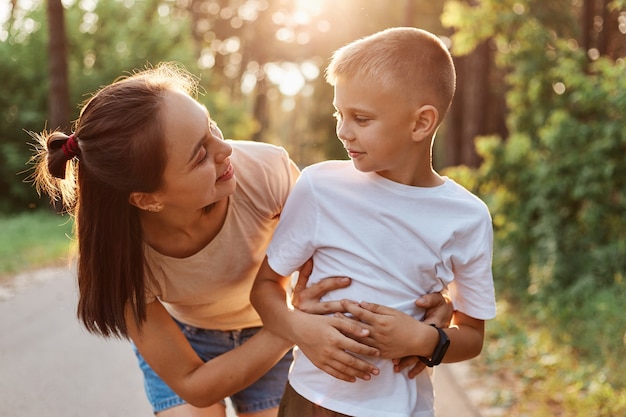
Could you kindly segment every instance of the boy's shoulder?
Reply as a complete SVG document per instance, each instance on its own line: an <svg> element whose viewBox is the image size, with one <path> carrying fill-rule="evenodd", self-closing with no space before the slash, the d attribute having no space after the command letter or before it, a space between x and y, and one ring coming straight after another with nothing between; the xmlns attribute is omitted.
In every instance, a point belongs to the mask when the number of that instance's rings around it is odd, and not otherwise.
<svg viewBox="0 0 626 417"><path fill-rule="evenodd" d="M303 175L319 177L319 176L334 175L341 171L351 171L355 170L352 161L346 160L325 160L327 161L318 162L313 164L306 167L302 170Z"/></svg>
<svg viewBox="0 0 626 417"><path fill-rule="evenodd" d="M489 209L485 202L476 195L466 188L452 179L447 177L445 179L448 192L447 193L448 197L456 201L460 204L475 212L480 212L489 215Z"/></svg>

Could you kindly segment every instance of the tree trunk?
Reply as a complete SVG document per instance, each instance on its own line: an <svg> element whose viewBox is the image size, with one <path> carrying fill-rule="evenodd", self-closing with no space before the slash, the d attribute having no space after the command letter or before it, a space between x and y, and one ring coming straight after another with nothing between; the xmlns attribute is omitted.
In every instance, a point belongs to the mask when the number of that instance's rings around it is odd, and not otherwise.
<svg viewBox="0 0 626 417"><path fill-rule="evenodd" d="M257 80L256 91L254 102L253 113L254 117L258 123L258 130L253 135L252 140L257 141L263 141L269 124L269 106L267 94L268 90L268 83L267 76L264 76Z"/></svg>
<svg viewBox="0 0 626 417"><path fill-rule="evenodd" d="M483 135L488 133L487 124L487 118L489 115L486 109L489 107L490 87L489 83L490 77L490 69L491 61L488 40L479 45L471 54L467 56L465 68L465 79L463 109L464 114L463 118L463 122L461 150L461 163L471 167L477 167L480 163L480 159L475 148L475 140L477 136Z"/></svg>
<svg viewBox="0 0 626 417"><path fill-rule="evenodd" d="M48 7L47 12L48 16L49 44L49 66L50 88L48 96L48 111L49 115L48 128L51 130L58 129L68 132L70 125L70 112L68 78L67 52L64 19L64 11L61 0L48 0Z"/></svg>
<svg viewBox="0 0 626 417"><path fill-rule="evenodd" d="M457 87L451 107L444 121L445 127L443 141L443 150L444 154L441 159L444 167L451 166L456 166L462 164L461 155L461 147L463 132L463 119L464 113L463 104L465 100L464 88L465 84L465 63L467 58L464 56L454 58L455 67L457 75Z"/></svg>
<svg viewBox="0 0 626 417"><path fill-rule="evenodd" d="M610 0L604 0L603 4L602 17L603 24L601 32L599 33L598 48L601 55L609 56L613 61L626 56L626 35L620 31L619 25L620 11L618 10L612 10L609 8Z"/></svg>
<svg viewBox="0 0 626 417"><path fill-rule="evenodd" d="M595 14L595 0L584 0L581 15L581 45L584 51L588 51L592 46L592 40L591 38L593 26L593 21Z"/></svg>

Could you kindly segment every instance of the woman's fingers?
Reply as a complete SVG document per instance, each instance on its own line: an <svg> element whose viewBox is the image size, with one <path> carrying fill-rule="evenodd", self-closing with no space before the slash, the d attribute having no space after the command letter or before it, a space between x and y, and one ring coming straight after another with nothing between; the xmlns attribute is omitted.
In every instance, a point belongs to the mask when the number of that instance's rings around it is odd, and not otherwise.
<svg viewBox="0 0 626 417"><path fill-rule="evenodd" d="M312 314L327 314L339 311L344 311L340 301L331 301L321 302L320 298L329 292L337 289L344 288L350 285L350 279L346 277L332 277L326 278L317 283L307 287L308 278L300 274L293 291L292 300L294 307L304 312Z"/></svg>

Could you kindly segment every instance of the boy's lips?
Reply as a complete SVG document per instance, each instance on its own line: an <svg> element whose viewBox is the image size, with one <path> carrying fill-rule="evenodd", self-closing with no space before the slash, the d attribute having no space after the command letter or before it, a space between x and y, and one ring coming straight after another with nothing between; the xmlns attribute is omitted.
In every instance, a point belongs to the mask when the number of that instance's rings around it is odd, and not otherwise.
<svg viewBox="0 0 626 417"><path fill-rule="evenodd" d="M365 153L351 149L346 148L346 150L350 158L355 158Z"/></svg>

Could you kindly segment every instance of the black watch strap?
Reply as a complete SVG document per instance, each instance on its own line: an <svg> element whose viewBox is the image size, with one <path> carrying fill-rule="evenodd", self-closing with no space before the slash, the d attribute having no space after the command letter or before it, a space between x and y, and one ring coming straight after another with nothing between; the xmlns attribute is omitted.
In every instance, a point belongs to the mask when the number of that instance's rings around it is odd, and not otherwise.
<svg viewBox="0 0 626 417"><path fill-rule="evenodd" d="M447 335L444 331L433 324L430 324L439 332L439 340L437 345L430 359L420 356L417 357L425 364L429 367L432 367L438 365L442 362L443 358L449 347L450 341Z"/></svg>

